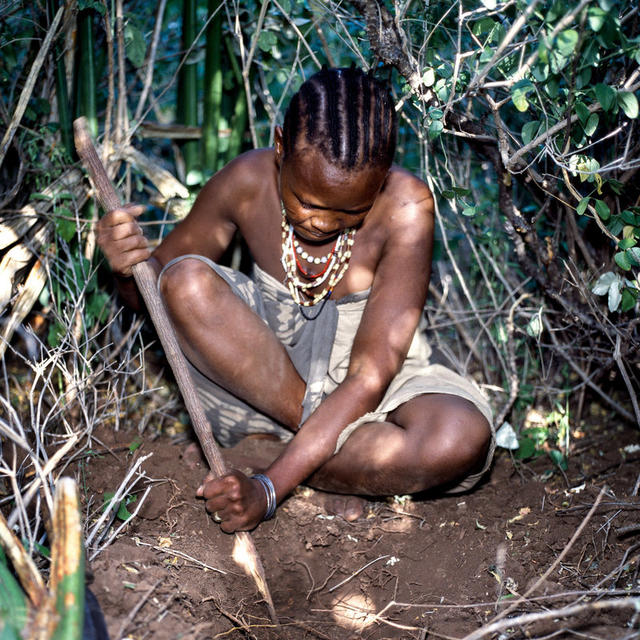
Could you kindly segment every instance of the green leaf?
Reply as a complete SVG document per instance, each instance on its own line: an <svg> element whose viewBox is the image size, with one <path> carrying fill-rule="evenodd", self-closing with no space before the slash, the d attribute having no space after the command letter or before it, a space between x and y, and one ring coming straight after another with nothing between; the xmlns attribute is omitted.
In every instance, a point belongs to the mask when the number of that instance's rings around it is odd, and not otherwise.
<svg viewBox="0 0 640 640"><path fill-rule="evenodd" d="M540 124L539 120L534 120L524 124L521 131L523 145L528 145L534 138L539 130Z"/></svg>
<svg viewBox="0 0 640 640"><path fill-rule="evenodd" d="M133 495L128 495L123 500L118 503L116 517L123 521L128 520L132 515L127 509L127 505L137 501L137 496ZM109 504L115 495L115 492L105 492L103 495L103 510L106 510Z"/></svg>
<svg viewBox="0 0 640 640"><path fill-rule="evenodd" d="M125 48L126 56L135 67L139 68L144 62L146 54L146 42L143 33L135 25L130 22L127 22L124 31Z"/></svg>
<svg viewBox="0 0 640 640"><path fill-rule="evenodd" d="M630 310L636 305L637 301L638 294L638 290L627 287L622 292L622 298L620 306L621 311L625 312Z"/></svg>
<svg viewBox="0 0 640 640"><path fill-rule="evenodd" d="M107 318L109 311L108 303L110 298L109 294L103 291L96 291L88 297L86 305L87 324L91 324L94 318L99 323L103 323Z"/></svg>
<svg viewBox="0 0 640 640"><path fill-rule="evenodd" d="M560 468L565 471L568 469L568 465L566 457L558 450L553 449L548 452L550 457L556 466Z"/></svg>
<svg viewBox="0 0 640 640"><path fill-rule="evenodd" d="M556 45L559 52L562 57L569 58L573 53L576 47L579 37L578 32L573 29L569 29L561 32L556 39Z"/></svg>
<svg viewBox="0 0 640 640"><path fill-rule="evenodd" d="M578 215L583 215L585 212L587 208L590 199L589 197L585 197L584 199L583 197L576 208L576 211Z"/></svg>
<svg viewBox="0 0 640 640"><path fill-rule="evenodd" d="M617 252L614 256L614 260L619 267L625 271L630 270L632 266L631 261L625 252L621 251L622 252Z"/></svg>
<svg viewBox="0 0 640 640"><path fill-rule="evenodd" d="M599 115L596 113L591 113L584 127L584 130L587 136L592 136L597 128L599 121Z"/></svg>
<svg viewBox="0 0 640 640"><path fill-rule="evenodd" d="M596 211L599 216L602 220L607 220L610 216L610 209L608 205L604 201L600 200L595 200L594 203Z"/></svg>
<svg viewBox="0 0 640 640"><path fill-rule="evenodd" d="M635 246L637 242L634 238L630 237L626 238L624 238L618 242L618 248L621 250L625 250L631 248Z"/></svg>
<svg viewBox="0 0 640 640"><path fill-rule="evenodd" d="M465 216L468 217L472 217L476 215L478 211L478 208L474 206L464 207L461 213Z"/></svg>
<svg viewBox="0 0 640 640"><path fill-rule="evenodd" d="M638 118L639 108L637 97L632 92L626 91L619 91L617 95L617 100L619 105L627 116L632 119Z"/></svg>
<svg viewBox="0 0 640 640"><path fill-rule="evenodd" d="M611 234L617 236L624 229L624 225L620 218L620 216L616 215L612 215L610 219L607 222L607 227Z"/></svg>
<svg viewBox="0 0 640 640"><path fill-rule="evenodd" d="M451 199L455 198L455 192L452 190L446 190L442 192L442 196L447 199Z"/></svg>
<svg viewBox="0 0 640 640"><path fill-rule="evenodd" d="M74 219L68 219L73 217L72 211L65 207L59 207L56 209L55 224L56 233L67 242L69 242L76 236L76 225Z"/></svg>
<svg viewBox="0 0 640 640"><path fill-rule="evenodd" d="M444 112L440 109L434 108L430 108L429 111L429 117L434 120L439 120L443 118L444 114Z"/></svg>
<svg viewBox="0 0 640 640"><path fill-rule="evenodd" d="M136 439L130 444L128 448L130 453L132 453L136 451L142 444L142 440L138 439Z"/></svg>
<svg viewBox="0 0 640 640"><path fill-rule="evenodd" d="M640 223L639 216L636 216L630 209L626 209L621 212L621 216L624 222L631 225L637 225Z"/></svg>
<svg viewBox="0 0 640 640"><path fill-rule="evenodd" d="M589 26L594 32L598 32L604 24L606 17L606 12L599 7L590 7L587 13Z"/></svg>
<svg viewBox="0 0 640 640"><path fill-rule="evenodd" d="M594 88L596 98L602 107L604 111L609 111L613 105L616 97L616 93L614 89L602 83L598 83Z"/></svg>
<svg viewBox="0 0 640 640"><path fill-rule="evenodd" d="M496 24L494 20L488 17L485 17L474 23L472 29L472 33L477 36L487 33L491 32L495 25Z"/></svg>
<svg viewBox="0 0 640 640"><path fill-rule="evenodd" d="M428 131L428 136L429 140L433 140L438 137L444 128L443 122L439 120L435 120L430 123Z"/></svg>
<svg viewBox="0 0 640 640"><path fill-rule="evenodd" d="M530 81L520 81L513 86L511 92L513 102L517 110L521 112L526 112L529 105L527 98L527 94L533 89Z"/></svg>
<svg viewBox="0 0 640 640"><path fill-rule="evenodd" d="M595 285L593 286L592 291L595 295L604 295L608 293L611 286L615 281L619 282L620 279L618 275L612 272L606 272L599 277Z"/></svg>
<svg viewBox="0 0 640 640"><path fill-rule="evenodd" d="M618 279L612 283L608 292L608 307L611 312L613 312L617 310L621 302L622 297L621 292L622 282Z"/></svg>
<svg viewBox="0 0 640 640"><path fill-rule="evenodd" d="M523 437L519 439L519 447L514 455L515 458L522 460L530 458L535 454L536 448L534 440L528 437Z"/></svg>
<svg viewBox="0 0 640 640"><path fill-rule="evenodd" d="M590 115L588 107L582 102L577 100L574 107L577 115L578 115L581 125L584 127Z"/></svg>
<svg viewBox="0 0 640 640"><path fill-rule="evenodd" d="M55 348L59 345L65 332L65 327L60 323L56 321L49 328L47 338L47 342L49 346Z"/></svg>
<svg viewBox="0 0 640 640"><path fill-rule="evenodd" d="M258 45L261 50L265 52L269 52L277 43L277 38L276 34L270 31L262 31L258 38Z"/></svg>
<svg viewBox="0 0 640 640"><path fill-rule="evenodd" d="M422 76L422 83L427 87L432 87L435 82L435 73L434 69L430 67L425 70Z"/></svg>
<svg viewBox="0 0 640 640"><path fill-rule="evenodd" d="M640 266L640 247L635 246L630 248L626 249L625 254L634 265Z"/></svg>

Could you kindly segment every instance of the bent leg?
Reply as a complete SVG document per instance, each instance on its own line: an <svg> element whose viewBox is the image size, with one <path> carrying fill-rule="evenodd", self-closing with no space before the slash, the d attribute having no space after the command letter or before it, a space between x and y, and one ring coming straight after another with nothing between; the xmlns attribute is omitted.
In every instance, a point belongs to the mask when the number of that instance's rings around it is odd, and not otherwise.
<svg viewBox="0 0 640 640"><path fill-rule="evenodd" d="M305 385L292 363L285 349L265 322L234 294L227 282L204 262L194 258L186 258L166 268L160 283L160 288L181 347L186 356L204 375L260 411L268 415L293 431L297 429L301 416Z"/></svg>
<svg viewBox="0 0 640 640"><path fill-rule="evenodd" d="M491 439L491 431L488 421L472 403L458 396L442 394L425 394L412 399L389 414L387 422L365 424L352 433L338 453L314 474L309 481L310 486L333 492L367 495L394 495L415 493L443 485L450 485L483 468Z"/></svg>

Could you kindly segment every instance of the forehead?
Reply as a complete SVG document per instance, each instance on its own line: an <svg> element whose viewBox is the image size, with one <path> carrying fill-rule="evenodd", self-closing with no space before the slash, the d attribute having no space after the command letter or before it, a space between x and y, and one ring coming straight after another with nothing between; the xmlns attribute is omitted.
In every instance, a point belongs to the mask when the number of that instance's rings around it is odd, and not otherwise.
<svg viewBox="0 0 640 640"><path fill-rule="evenodd" d="M373 202L387 174L387 170L379 167L366 167L359 169L347 170L329 161L324 154L316 149L307 147L296 151L285 158L282 167L281 178L287 182L286 186L298 196L313 197L314 201L327 203L338 208L357 208Z"/></svg>

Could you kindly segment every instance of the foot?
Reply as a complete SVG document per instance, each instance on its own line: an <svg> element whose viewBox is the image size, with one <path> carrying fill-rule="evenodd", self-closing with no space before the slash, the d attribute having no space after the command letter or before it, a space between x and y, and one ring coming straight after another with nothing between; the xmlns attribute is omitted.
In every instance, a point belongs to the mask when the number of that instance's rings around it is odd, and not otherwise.
<svg viewBox="0 0 640 640"><path fill-rule="evenodd" d="M310 498L311 502L317 506L321 507L328 515L335 515L340 517L349 522L353 522L363 517L367 508L369 501L362 497L353 495L335 494L322 491L314 490Z"/></svg>

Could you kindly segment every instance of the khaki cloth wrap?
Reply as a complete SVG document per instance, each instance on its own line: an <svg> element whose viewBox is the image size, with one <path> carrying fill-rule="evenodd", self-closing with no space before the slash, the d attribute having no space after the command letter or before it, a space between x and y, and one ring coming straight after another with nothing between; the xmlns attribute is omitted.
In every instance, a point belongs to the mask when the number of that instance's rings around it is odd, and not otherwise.
<svg viewBox="0 0 640 640"><path fill-rule="evenodd" d="M301 425L317 407L346 377L352 345L367 301L370 290L355 293L335 301L329 298L313 307L301 307L297 305L284 285L255 265L251 278L230 268L221 266L202 256L189 253L170 261L160 273L158 283L167 269L177 262L189 258L204 262L228 283L235 295L242 299L272 330L286 349L297 371L307 384ZM406 360L401 369L391 382L378 407L345 427L338 439L335 453L339 451L349 436L362 424L385 421L389 412L416 396L428 393L437 393L459 396L473 403L489 422L492 432L492 440L485 464L481 472L469 476L448 492L459 492L471 488L489 468L495 448L495 430L488 401L475 384L443 366L429 363L431 349L421 326L414 335ZM249 434L268 433L276 435L283 441L289 441L294 435L278 423L217 385L188 362L191 373L205 412L218 442L223 446L233 446Z"/></svg>

